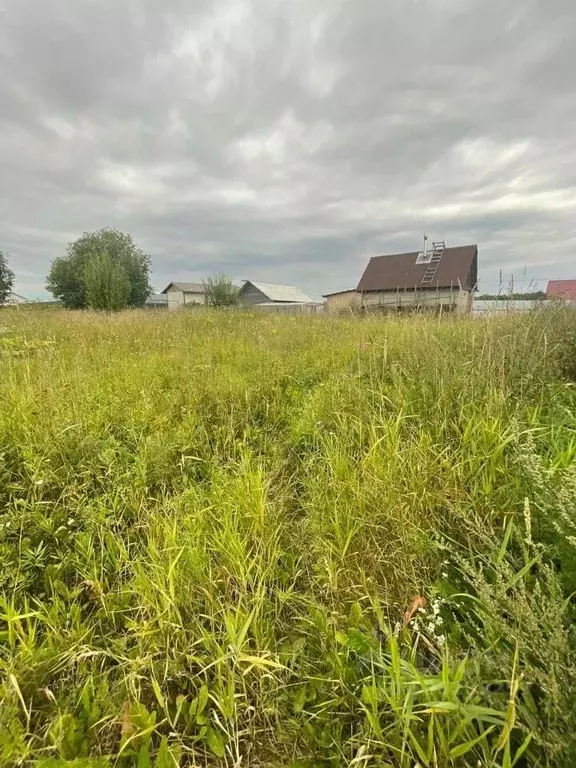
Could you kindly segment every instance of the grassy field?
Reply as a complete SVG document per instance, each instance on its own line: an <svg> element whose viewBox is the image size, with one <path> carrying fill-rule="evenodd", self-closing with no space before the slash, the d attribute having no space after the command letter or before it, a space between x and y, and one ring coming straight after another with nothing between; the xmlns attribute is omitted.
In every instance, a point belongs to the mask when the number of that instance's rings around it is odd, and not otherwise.
<svg viewBox="0 0 576 768"><path fill-rule="evenodd" d="M576 765L576 640L574 630L576 564L576 319L558 310L517 318L300 318L213 312L92 314L23 309L0 312L0 765L85 768L197 766L470 767Z"/></svg>

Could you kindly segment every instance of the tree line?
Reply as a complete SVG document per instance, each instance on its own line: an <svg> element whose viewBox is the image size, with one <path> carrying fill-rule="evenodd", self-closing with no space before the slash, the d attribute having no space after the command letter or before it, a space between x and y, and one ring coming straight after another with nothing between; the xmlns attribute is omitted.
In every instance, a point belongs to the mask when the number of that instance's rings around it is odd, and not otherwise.
<svg viewBox="0 0 576 768"><path fill-rule="evenodd" d="M113 311L134 307L143 307L153 291L150 281L151 258L137 246L131 235L109 228L104 228L97 231L87 232L68 245L66 255L53 259L47 279L46 288L67 309L87 309ZM207 304L211 306L233 306L239 302L239 290L226 275L218 274L204 279ZM9 267L7 254L0 251L0 304L4 303L12 291L15 278L14 272Z"/></svg>
<svg viewBox="0 0 576 768"><path fill-rule="evenodd" d="M490 294L488 293L479 295L477 298L481 300L506 301L515 300L544 300L546 297L546 292L541 290L534 290L536 291L520 292L514 292Z"/></svg>

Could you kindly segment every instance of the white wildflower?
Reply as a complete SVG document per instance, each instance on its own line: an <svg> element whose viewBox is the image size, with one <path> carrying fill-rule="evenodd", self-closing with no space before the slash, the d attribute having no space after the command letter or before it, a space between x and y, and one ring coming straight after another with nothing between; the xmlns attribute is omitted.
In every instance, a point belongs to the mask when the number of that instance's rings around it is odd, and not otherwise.
<svg viewBox="0 0 576 768"><path fill-rule="evenodd" d="M524 503L524 517L526 533L525 537L525 541L528 546L532 546L531 513L529 499L525 496Z"/></svg>

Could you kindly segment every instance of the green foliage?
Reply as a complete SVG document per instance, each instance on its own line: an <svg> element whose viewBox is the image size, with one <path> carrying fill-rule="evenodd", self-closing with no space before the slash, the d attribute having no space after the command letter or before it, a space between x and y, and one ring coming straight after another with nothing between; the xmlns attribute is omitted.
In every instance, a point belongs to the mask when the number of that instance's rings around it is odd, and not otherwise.
<svg viewBox="0 0 576 768"><path fill-rule="evenodd" d="M130 297L131 287L125 270L121 263L113 261L107 253L92 256L85 266L84 282L86 299L87 304L90 309L115 311L126 308Z"/></svg>
<svg viewBox="0 0 576 768"><path fill-rule="evenodd" d="M200 310L195 313L73 313L56 310L2 312L0 359L0 764L88 768L240 765L385 768L501 768L574 764L576 671L573 592L575 582L576 390L562 375L563 346L576 324L567 312L496 318L421 317L306 318ZM405 608L420 594L430 602L404 621Z"/></svg>
<svg viewBox="0 0 576 768"><path fill-rule="evenodd" d="M13 272L9 267L7 254L0 250L0 305L2 305L6 300L13 287L15 276Z"/></svg>
<svg viewBox="0 0 576 768"><path fill-rule="evenodd" d="M207 306L213 307L230 307L238 305L239 301L239 289L233 285L231 278L221 273L205 278L203 285L204 285Z"/></svg>
<svg viewBox="0 0 576 768"><path fill-rule="evenodd" d="M493 300L502 301L515 300L513 301L522 300L532 300L530 301L543 300L546 298L546 292L541 290L522 292L516 292L511 290L506 292L501 292L494 294L481 294L476 298L483 300Z"/></svg>
<svg viewBox="0 0 576 768"><path fill-rule="evenodd" d="M454 565L461 577L464 590L449 600L453 613L459 620L457 639L468 652L473 649L472 659L476 667L475 678L494 681L491 700L500 701L502 688L515 692L514 714L533 739L531 754L538 754L537 747L560 765L570 764L576 759L574 691L576 686L576 636L570 602L562 588L561 580L548 556L550 552L541 544L534 541L534 529L539 524L527 498L522 514L509 513L504 536L499 539L477 521L471 520L475 546L474 555L455 554ZM513 687L502 679L501 672L513 664L518 677ZM564 561L568 567L576 549Z"/></svg>
<svg viewBox="0 0 576 768"><path fill-rule="evenodd" d="M75 241L69 244L66 256L57 258L53 261L47 282L47 289L69 309L81 309L90 306L86 279L92 279L91 295L94 299L94 284L109 283L111 279L116 287L113 292L115 296L124 295L125 289L120 275L122 271L129 284L127 306L134 307L142 306L151 292L149 280L150 258L135 243L131 236L112 229L106 228L98 231L85 233ZM96 272L108 271L109 279L97 278ZM103 260L109 258L115 268L105 267ZM100 297L103 293L102 287L98 291ZM89 266L100 263L99 267Z"/></svg>
<svg viewBox="0 0 576 768"><path fill-rule="evenodd" d="M559 374L564 378L572 382L576 382L576 331L571 323L563 322L564 327L563 332L558 340L556 350L556 362ZM568 312L558 312L559 319L566 321L567 315L571 314L569 310Z"/></svg>

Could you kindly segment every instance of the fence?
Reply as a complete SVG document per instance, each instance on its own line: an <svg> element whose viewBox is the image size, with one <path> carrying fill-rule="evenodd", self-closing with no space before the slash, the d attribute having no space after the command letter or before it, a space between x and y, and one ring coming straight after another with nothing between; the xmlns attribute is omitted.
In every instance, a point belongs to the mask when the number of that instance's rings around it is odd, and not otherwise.
<svg viewBox="0 0 576 768"><path fill-rule="evenodd" d="M325 306L321 303L308 304L310 303L283 303L267 302L262 304L246 305L245 308L250 310L262 312L268 312L276 314L295 315L317 315L322 313Z"/></svg>

